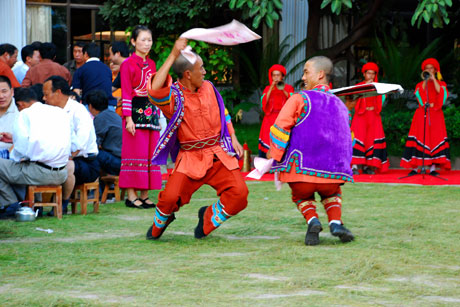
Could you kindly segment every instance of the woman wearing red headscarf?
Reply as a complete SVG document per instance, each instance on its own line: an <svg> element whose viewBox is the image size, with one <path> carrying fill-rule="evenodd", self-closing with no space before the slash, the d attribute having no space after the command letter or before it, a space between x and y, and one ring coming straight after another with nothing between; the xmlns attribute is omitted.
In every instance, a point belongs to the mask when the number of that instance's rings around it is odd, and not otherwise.
<svg viewBox="0 0 460 307"><path fill-rule="evenodd" d="M261 99L262 105L262 109L265 115L263 120L259 137L259 156L265 158L270 145L270 128L274 123L281 109L289 97L294 93L294 89L291 85L281 82L284 78L286 74L286 70L285 67L279 64L274 64L268 71L269 86L266 86ZM280 86L284 83L284 87Z"/></svg>
<svg viewBox="0 0 460 307"><path fill-rule="evenodd" d="M354 134L355 142L353 149L352 166L354 174L359 174L358 170L358 166L362 166L363 173L374 174L376 170L383 172L387 170L389 165L387 158L386 144L384 131L380 114L385 100L385 95L381 95L370 97L358 99L355 108L355 113L353 119L351 128ZM368 62L361 69L365 80L357 84L359 85L378 81L377 76L380 68L374 62Z"/></svg>
<svg viewBox="0 0 460 307"><path fill-rule="evenodd" d="M400 165L405 168L412 168L410 175L416 174L418 166L422 166L423 144L424 144L425 159L424 166L431 166L429 174L436 175L440 175L436 171L436 165L444 169L451 169L449 147L442 107L447 99L448 93L446 84L442 79L439 62L433 58L429 58L422 62L421 70L429 73L428 78L418 83L415 89L415 93L419 106L414 114L411 126L402 159ZM424 139L424 105L428 104Z"/></svg>

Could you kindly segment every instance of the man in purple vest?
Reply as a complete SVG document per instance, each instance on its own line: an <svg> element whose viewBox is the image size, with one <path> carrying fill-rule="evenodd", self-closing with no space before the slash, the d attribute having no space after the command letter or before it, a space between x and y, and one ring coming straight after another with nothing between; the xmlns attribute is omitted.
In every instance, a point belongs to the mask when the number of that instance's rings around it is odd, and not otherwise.
<svg viewBox="0 0 460 307"><path fill-rule="evenodd" d="M271 142L268 157L272 157L275 161L271 172L280 172L280 181L288 183L292 191L292 199L307 221L308 227L305 239L305 245L319 245L319 232L323 230L316 211L315 192L319 194L322 203L327 213L331 234L339 237L342 242L351 242L354 238L353 234L343 226L341 215L341 184L353 181L351 168L352 148L352 139L349 124L348 110L342 101L330 92L329 83L333 68L333 64L329 58L317 55L306 62L302 79L305 85L305 90L290 97L282 109L270 131Z"/></svg>

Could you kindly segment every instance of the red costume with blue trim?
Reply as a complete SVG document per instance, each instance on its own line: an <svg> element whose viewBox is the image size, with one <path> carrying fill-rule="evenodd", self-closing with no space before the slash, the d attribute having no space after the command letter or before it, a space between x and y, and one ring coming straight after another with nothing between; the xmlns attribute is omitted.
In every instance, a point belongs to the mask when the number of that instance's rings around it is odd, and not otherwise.
<svg viewBox="0 0 460 307"><path fill-rule="evenodd" d="M374 167L381 172L387 171L389 166L387 156L385 136L380 113L385 100L385 95L380 95L371 97L363 98L358 99L355 107L355 111L351 127L354 134L354 141L352 163L354 165L361 165L369 167ZM373 82L377 82L377 75L379 71L379 67L374 62L369 62L362 67L362 72L364 75L366 71L371 70L375 71L376 75ZM364 81L356 84L358 85L368 83Z"/></svg>
<svg viewBox="0 0 460 307"><path fill-rule="evenodd" d="M286 73L286 70L284 66L278 64L274 64L269 70L268 75L269 81L269 85L264 89L263 94L261 99L262 105L262 109L264 113L264 118L262 122L259 138L259 150L266 154L270 146L270 127L274 124L277 117L280 111L288 99L282 90L280 90L275 86L270 93L270 95L268 95L271 85L273 81L272 76L273 71L280 71L285 77ZM284 90L289 93L290 97L294 93L294 89L290 84L285 84ZM269 97L267 100L267 95Z"/></svg>
<svg viewBox="0 0 460 307"><path fill-rule="evenodd" d="M415 89L415 94L419 103L419 107L415 111L402 159L400 163L401 167L408 168L415 168L422 165L423 150L425 153L425 160L424 165L429 166L435 164L444 169L451 169L449 146L442 107L447 99L448 95L447 87L445 82L441 80L440 70L440 66L437 60L433 58L428 58L422 64L421 68L423 72L428 64L433 65L436 71L436 80L429 79L418 83ZM430 104L427 110L427 114L425 126L425 143L424 140L424 109L427 102ZM438 83L440 87L440 92L436 91L434 82Z"/></svg>

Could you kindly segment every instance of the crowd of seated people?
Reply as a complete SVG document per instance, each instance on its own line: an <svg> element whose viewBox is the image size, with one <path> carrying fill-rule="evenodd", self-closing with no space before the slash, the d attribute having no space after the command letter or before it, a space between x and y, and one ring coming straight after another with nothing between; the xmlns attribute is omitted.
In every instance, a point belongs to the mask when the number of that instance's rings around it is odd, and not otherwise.
<svg viewBox="0 0 460 307"><path fill-rule="evenodd" d="M25 199L25 187L29 185L62 185L63 213L67 214L67 207L73 190L76 185L97 181L101 175L119 175L121 160L122 130L122 118L114 111L118 100L112 96L112 72L110 66L100 60L100 47L95 44L76 43L73 49L73 60L63 65L56 62L56 45L48 42L35 42L23 47L20 52L12 44L0 44L0 213L9 206ZM116 56L121 51L125 55L128 48L124 42L116 42L115 54L116 66L121 64ZM18 54L22 61L17 62Z"/></svg>

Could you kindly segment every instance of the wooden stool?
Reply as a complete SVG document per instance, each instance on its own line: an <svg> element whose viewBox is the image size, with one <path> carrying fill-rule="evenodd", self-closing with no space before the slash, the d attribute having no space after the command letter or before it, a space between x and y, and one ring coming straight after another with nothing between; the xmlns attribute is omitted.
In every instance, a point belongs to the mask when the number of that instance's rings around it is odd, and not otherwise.
<svg viewBox="0 0 460 307"><path fill-rule="evenodd" d="M99 207L99 183L100 182L96 181L97 182L85 183L81 185L76 185L72 193L70 201L72 210L72 214L76 214L76 206L79 201L81 208L81 214L86 216L87 212L87 203L93 201L93 212L97 214ZM94 198L88 198L88 192L94 189Z"/></svg>
<svg viewBox="0 0 460 307"><path fill-rule="evenodd" d="M57 216L58 219L62 219L62 186L54 186L48 185L50 186L28 186L27 194L26 198L29 202L29 205L31 208L36 207L54 207L54 216ZM55 203L50 202L46 203L42 202L35 202L35 193L41 193L43 198L43 193L50 193L55 194Z"/></svg>
<svg viewBox="0 0 460 307"><path fill-rule="evenodd" d="M110 193L114 194L117 202L120 201L120 195L119 180L119 176L108 175L106 176L102 176L100 179L105 185L101 200L101 203L106 203L109 192ZM114 188L110 190L110 184L114 184ZM121 195L122 193L122 197L124 200L124 190L123 188Z"/></svg>

